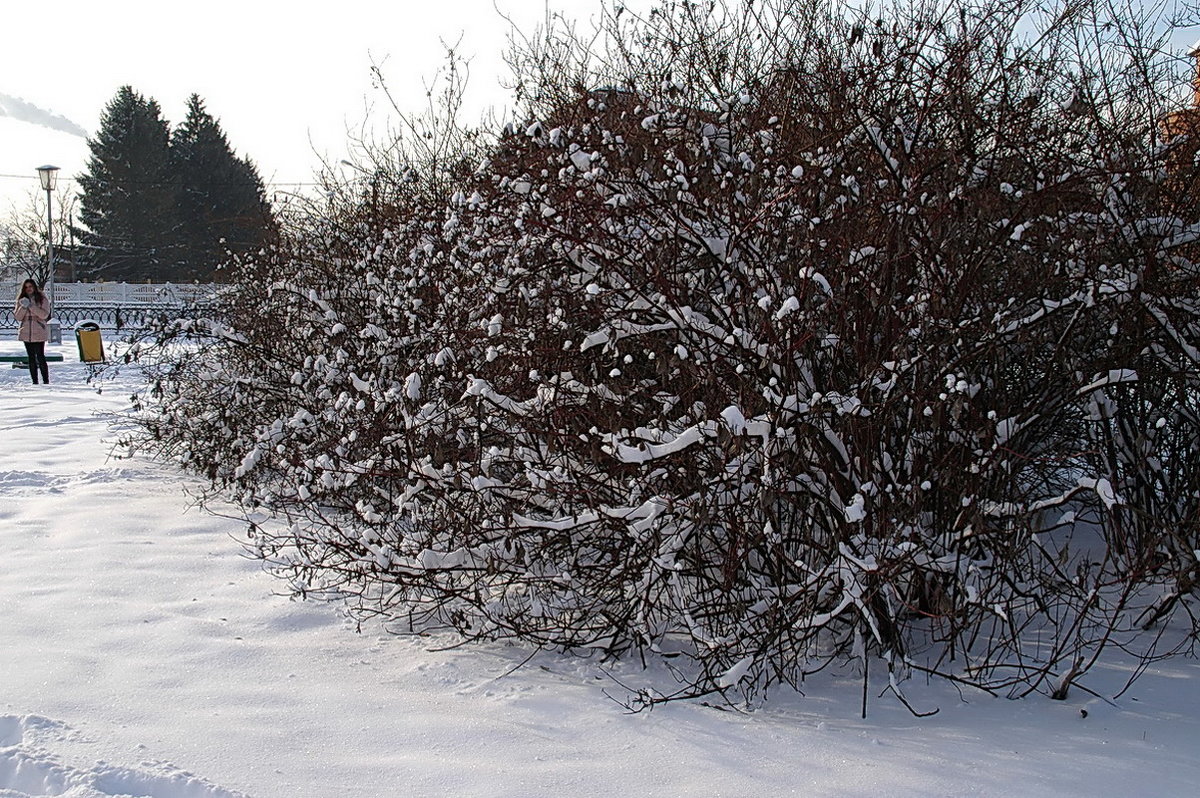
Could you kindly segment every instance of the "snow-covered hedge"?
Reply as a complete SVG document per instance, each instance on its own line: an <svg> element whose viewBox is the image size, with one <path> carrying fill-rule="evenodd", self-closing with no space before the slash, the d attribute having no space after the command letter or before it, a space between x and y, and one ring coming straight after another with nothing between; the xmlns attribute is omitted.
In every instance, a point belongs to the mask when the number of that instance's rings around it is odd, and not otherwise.
<svg viewBox="0 0 1200 798"><path fill-rule="evenodd" d="M833 661L882 657L892 686L914 669L995 689L1063 695L1110 643L1155 655L1165 623L1192 615L1200 544L1200 351L1194 167L1160 131L1169 85L1134 70L1101 72L1068 45L1087 20L1062 18L1041 39L1020 40L1024 12L949 2L939 11L893 7L879 23L815 3L777 1L705 13L687 3L641 19L609 15L607 61L587 62L586 43L553 29L515 58L529 117L508 127L470 170L462 157L432 178L420 163L378 164L359 199L301 218L278 248L242 265L223 321L174 326L138 350L157 370L128 445L176 458L240 501L254 521L250 546L302 595L335 596L400 632L451 629L467 638L506 639L615 657L662 654L677 663L683 697L733 689L752 697ZM1151 49L1129 48L1122 63L1158 67Z"/></svg>

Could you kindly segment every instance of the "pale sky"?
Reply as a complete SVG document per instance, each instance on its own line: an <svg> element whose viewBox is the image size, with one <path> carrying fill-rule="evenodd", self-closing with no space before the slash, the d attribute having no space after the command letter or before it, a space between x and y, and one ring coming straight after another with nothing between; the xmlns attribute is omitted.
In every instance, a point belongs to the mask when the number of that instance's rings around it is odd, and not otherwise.
<svg viewBox="0 0 1200 798"><path fill-rule="evenodd" d="M183 121L186 97L197 92L223 127L237 153L253 159L269 187L311 181L320 153L335 163L347 155L346 128L359 129L370 105L381 105L383 98L372 88L369 66L381 62L392 90L401 102L418 108L424 94L422 79L431 76L443 59L440 41L461 42L460 51L472 58L470 97L477 108L507 105L507 97L498 84L508 27L500 11L530 32L545 16L547 7L585 23L599 14L600 0L478 0L336 0L332 2L285 2L281 0L214 0L183 4L149 0L5 0L0 41L0 91L71 119L93 135L105 106L124 83L159 102L165 118L174 125ZM81 160L87 156L72 157L70 144L50 145L65 133L46 136L47 155L39 152L37 136L0 138L0 174L29 173L49 159ZM83 169L86 163L56 163L66 178ZM0 192L11 193L16 178L0 178Z"/></svg>
<svg viewBox="0 0 1200 798"><path fill-rule="evenodd" d="M461 42L459 50L472 58L471 98L473 110L507 106L508 96L498 85L509 26L501 13L531 32L551 9L588 25L599 15L601 0L253 0L209 0L187 4L145 0L5 0L0 21L0 92L66 117L94 135L104 107L124 83L157 100L170 123L182 123L186 97L198 92L221 123L237 153L254 159L269 190L285 190L312 180L320 155L335 163L348 156L347 129L359 130L371 105L382 106L383 98L371 87L370 63L381 63L394 94L404 106L416 109L423 100L423 83L443 62L440 41ZM0 198L14 201L36 187L34 168L48 162L61 166L64 179L84 170L88 151L81 139L0 116ZM646 9L654 0L623 0L624 5Z"/></svg>

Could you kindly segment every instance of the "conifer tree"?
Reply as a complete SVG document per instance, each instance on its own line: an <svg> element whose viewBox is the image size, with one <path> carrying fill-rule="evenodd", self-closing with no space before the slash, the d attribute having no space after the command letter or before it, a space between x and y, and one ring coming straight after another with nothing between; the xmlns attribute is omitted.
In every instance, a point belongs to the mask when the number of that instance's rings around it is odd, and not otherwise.
<svg viewBox="0 0 1200 798"><path fill-rule="evenodd" d="M188 98L186 119L173 133L171 141L171 164L180 186L176 199L176 210L179 221L179 271L185 279L208 279L216 265L225 259L227 252L242 253L262 245L267 238L270 214L265 201L263 184L253 163L248 159L240 158L233 152L219 123L206 109L202 99L195 94Z"/></svg>
<svg viewBox="0 0 1200 798"><path fill-rule="evenodd" d="M177 231L175 207L177 184L172 172L169 152L170 130L155 99L146 98L127 85L121 87L105 109L96 138L89 140L91 156L86 173L81 176L80 219L84 227L78 231L85 248L83 274L110 280L164 280L173 271Z"/></svg>

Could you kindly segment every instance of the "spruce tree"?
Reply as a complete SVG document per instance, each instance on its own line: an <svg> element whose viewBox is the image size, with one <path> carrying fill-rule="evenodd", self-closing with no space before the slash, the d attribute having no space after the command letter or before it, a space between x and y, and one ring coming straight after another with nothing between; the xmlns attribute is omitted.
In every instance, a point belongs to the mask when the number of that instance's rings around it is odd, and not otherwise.
<svg viewBox="0 0 1200 798"><path fill-rule="evenodd" d="M235 155L218 121L209 114L201 98L194 94L188 99L186 120L173 132L171 143L171 165L181 187L176 196L176 210L180 225L179 269L186 279L210 279L214 268L225 259L227 252L242 253L260 246L265 242L270 226L270 215L265 201L263 184L253 163Z"/></svg>
<svg viewBox="0 0 1200 798"><path fill-rule="evenodd" d="M80 219L85 228L77 231L84 245L83 272L88 276L112 280L166 280L171 276L176 258L175 243L178 239L176 208L177 183L170 164L170 131L156 100L145 98L127 85L120 88L103 113L97 137L89 140L91 156L86 173L81 176Z"/></svg>

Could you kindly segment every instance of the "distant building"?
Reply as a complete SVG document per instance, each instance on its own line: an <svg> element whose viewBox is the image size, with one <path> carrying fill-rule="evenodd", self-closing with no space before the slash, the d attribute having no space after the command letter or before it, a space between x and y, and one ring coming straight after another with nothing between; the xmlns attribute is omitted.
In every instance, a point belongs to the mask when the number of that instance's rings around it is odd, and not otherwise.
<svg viewBox="0 0 1200 798"><path fill-rule="evenodd" d="M1170 114L1162 123L1162 131L1170 148L1168 155L1167 164L1172 176L1171 190L1179 196L1197 196L1197 157L1200 152L1200 41L1187 54L1195 61L1196 71L1192 79L1193 91L1193 102L1192 107ZM1197 213L1189 214L1193 217L1200 215L1200 207L1196 207Z"/></svg>

